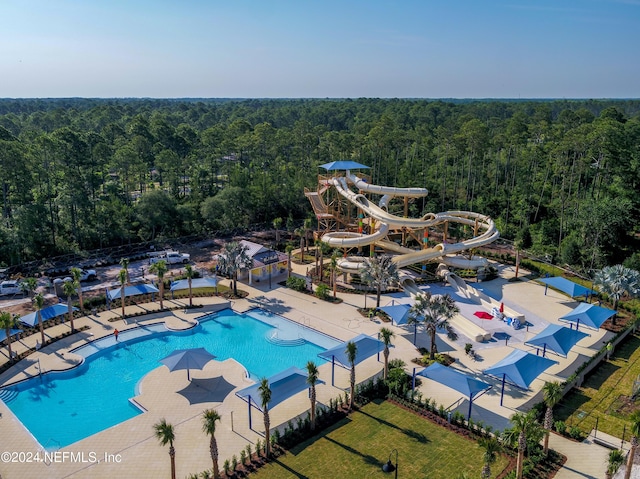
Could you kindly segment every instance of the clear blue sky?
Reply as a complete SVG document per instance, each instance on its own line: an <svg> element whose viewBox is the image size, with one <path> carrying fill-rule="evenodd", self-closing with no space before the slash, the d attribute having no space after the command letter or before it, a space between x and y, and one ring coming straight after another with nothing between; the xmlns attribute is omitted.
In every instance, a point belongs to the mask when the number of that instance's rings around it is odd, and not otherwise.
<svg viewBox="0 0 640 479"><path fill-rule="evenodd" d="M0 0L0 97L386 97L461 98L640 98L640 0L223 0Z"/></svg>

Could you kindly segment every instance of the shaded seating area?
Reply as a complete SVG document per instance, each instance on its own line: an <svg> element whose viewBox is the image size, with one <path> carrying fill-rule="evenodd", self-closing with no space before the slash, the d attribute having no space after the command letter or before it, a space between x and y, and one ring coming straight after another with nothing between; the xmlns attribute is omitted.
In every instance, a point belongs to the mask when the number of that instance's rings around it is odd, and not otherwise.
<svg viewBox="0 0 640 479"><path fill-rule="evenodd" d="M597 331L605 321L616 314L616 311L593 304L585 303L580 303L576 308L569 313L559 318L559 320L575 324L576 330L578 330L580 324Z"/></svg>
<svg viewBox="0 0 640 479"><path fill-rule="evenodd" d="M378 308L390 317L393 325L394 324L397 326L407 324L409 320L409 313L411 306L407 304L393 304Z"/></svg>
<svg viewBox="0 0 640 479"><path fill-rule="evenodd" d="M309 388L307 381L307 373L298 368L291 367L267 379L271 393L271 399L267 405L269 410L276 406L287 399ZM236 396L248 403L248 410L249 428L252 429L252 425L251 408L253 407L263 413L262 403L259 390L260 384L257 383L236 392ZM316 384L325 384L320 379Z"/></svg>
<svg viewBox="0 0 640 479"><path fill-rule="evenodd" d="M497 363L482 372L486 375L495 377L502 380L500 405L503 405L504 388L507 380L512 384L522 389L527 390L532 382L543 372L557 362L544 357L535 355L522 350L514 350L506 357Z"/></svg>
<svg viewBox="0 0 640 479"><path fill-rule="evenodd" d="M211 277L207 278L196 278L191 280L191 287L195 289L196 288L215 288L217 294L218 278L216 277ZM173 298L173 292L178 291L185 290L189 289L189 281L190 280L186 279L171 282L170 289Z"/></svg>
<svg viewBox="0 0 640 479"><path fill-rule="evenodd" d="M151 294L151 300L155 302L155 293L159 293L159 290L153 284L141 284L126 286L124 289L124 294L125 298L148 294ZM121 288L106 290L106 301L107 309L111 310L111 302L116 299L121 299Z"/></svg>
<svg viewBox="0 0 640 479"><path fill-rule="evenodd" d="M523 344L536 347L538 352L542 348L542 357L545 357L546 351L549 350L560 356L567 357L571 348L581 340L588 336L588 334L559 325L551 324L534 337Z"/></svg>
<svg viewBox="0 0 640 479"><path fill-rule="evenodd" d="M545 296L547 293L548 285L566 294L572 298L583 296L588 299L588 297L596 294L598 292L562 277L552 277L539 279L537 280L545 285Z"/></svg>
<svg viewBox="0 0 640 479"><path fill-rule="evenodd" d="M68 305L63 303L59 303L43 308L40 312L42 321L50 320L68 313ZM19 318L18 321L30 327L34 327L38 324L37 311L36 312L30 313ZM73 306L72 311L78 311L78 309Z"/></svg>
<svg viewBox="0 0 640 479"><path fill-rule="evenodd" d="M351 365L348 360L346 352L346 347L348 342L355 343L357 350L355 362L356 365L375 354L379 354L384 348L384 344L379 340L365 334L360 334L351 340L342 343L317 355L318 357L332 362L332 386L334 385L335 369L336 364L346 369L350 369Z"/></svg>
<svg viewBox="0 0 640 479"><path fill-rule="evenodd" d="M473 401L493 387L487 383L439 363L434 363L420 372L416 375L430 379L457 391L464 395L469 401L467 420L470 419ZM413 388L415 388L415 378L416 374L414 367Z"/></svg>

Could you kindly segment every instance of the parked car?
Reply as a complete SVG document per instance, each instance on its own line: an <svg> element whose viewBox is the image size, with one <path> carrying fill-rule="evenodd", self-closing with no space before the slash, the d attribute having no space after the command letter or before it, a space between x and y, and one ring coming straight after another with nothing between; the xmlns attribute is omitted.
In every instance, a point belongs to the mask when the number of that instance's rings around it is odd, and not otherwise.
<svg viewBox="0 0 640 479"><path fill-rule="evenodd" d="M2 296L9 295L24 294L24 291L21 286L19 282L14 280L5 280L0 283L0 295Z"/></svg>
<svg viewBox="0 0 640 479"><path fill-rule="evenodd" d="M190 255L186 253L180 253L176 251L167 251L161 254L150 258L149 264L153 264L160 261L164 261L168 264L186 264L190 262Z"/></svg>
<svg viewBox="0 0 640 479"><path fill-rule="evenodd" d="M93 281L97 279L97 274L95 270L91 269L88 270L80 269L81 273L80 274L80 280L81 282L88 281ZM72 281L72 277L64 277L64 281Z"/></svg>

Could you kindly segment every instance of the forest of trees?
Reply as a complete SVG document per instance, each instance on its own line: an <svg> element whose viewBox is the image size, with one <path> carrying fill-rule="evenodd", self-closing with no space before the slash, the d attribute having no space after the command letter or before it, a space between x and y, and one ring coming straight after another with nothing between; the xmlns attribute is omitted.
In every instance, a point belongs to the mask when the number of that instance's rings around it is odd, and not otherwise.
<svg viewBox="0 0 640 479"><path fill-rule="evenodd" d="M313 214L303 194L304 187L315 188L319 164L339 159L352 159L371 166L374 183L396 186L421 186L429 189L430 196L412 204L412 214L460 209L476 211L493 216L503 237L517 239L522 247L584 271L623 261L639 270L638 242L640 173L640 100L462 101L354 99L332 100L242 100L56 99L22 100L0 99L0 180L3 222L0 226L0 262L9 265L70 252L242 227L279 218L300 220Z"/></svg>

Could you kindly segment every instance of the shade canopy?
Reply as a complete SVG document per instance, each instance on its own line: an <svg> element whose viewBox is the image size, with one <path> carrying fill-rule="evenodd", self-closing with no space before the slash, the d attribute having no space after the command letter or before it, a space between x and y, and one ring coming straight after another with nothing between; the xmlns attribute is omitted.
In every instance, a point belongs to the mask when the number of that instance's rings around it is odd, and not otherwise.
<svg viewBox="0 0 640 479"><path fill-rule="evenodd" d="M291 367L267 379L271 393L271 399L267 405L269 410L280 403L306 389L310 386L307 382L307 373L298 368ZM239 397L244 400L252 406L263 412L259 390L260 384L259 382L234 393ZM319 380L316 384L324 384L324 382Z"/></svg>
<svg viewBox="0 0 640 479"><path fill-rule="evenodd" d="M41 312L42 322L68 313L68 305L63 303L60 303L43 308L40 312ZM18 321L28 326L33 327L38 323L37 312L34 312L20 317ZM73 307L71 311L77 311L77 308Z"/></svg>
<svg viewBox="0 0 640 479"><path fill-rule="evenodd" d="M529 385L544 371L558 362L543 357L532 354L522 350L513 350L508 356L491 367L484 370L484 374L507 380L511 383L523 389L528 389Z"/></svg>
<svg viewBox="0 0 640 479"><path fill-rule="evenodd" d="M355 363L356 365L373 355L382 351L384 347L383 342L370 336L364 334L360 334L351 340L340 344L317 355L318 356L333 363L337 363L344 368L350 369L351 365L347 358L346 347L348 342L354 342L357 348Z"/></svg>
<svg viewBox="0 0 640 479"><path fill-rule="evenodd" d="M126 286L124 289L125 297L159 292L158 288L150 284L138 284L136 285ZM115 288L117 289L107 290L107 296L110 300L119 299L121 296L121 288Z"/></svg>
<svg viewBox="0 0 640 479"><path fill-rule="evenodd" d="M319 166L327 170L327 171L338 170L364 169L369 169L370 167L354 161L346 160L338 160L340 161L335 161L321 165Z"/></svg>
<svg viewBox="0 0 640 479"><path fill-rule="evenodd" d="M196 288L217 287L218 279L212 277L210 278L198 278L192 279L192 288ZM184 290L189 288L189 284L188 279L185 279L172 282L170 287L170 291Z"/></svg>
<svg viewBox="0 0 640 479"><path fill-rule="evenodd" d="M559 355L566 357L573 346L582 339L588 336L588 334L559 325L551 324L533 338L524 343L527 345L543 348L543 356L546 351L550 350Z"/></svg>
<svg viewBox="0 0 640 479"><path fill-rule="evenodd" d="M561 291L568 295L572 298L580 296L584 296L596 294L596 291L588 288L562 277L552 277L540 279L538 281Z"/></svg>
<svg viewBox="0 0 640 479"><path fill-rule="evenodd" d="M189 369L202 369L207 363L216 357L203 348L193 348L191 349L186 349L176 350L166 357L160 360L160 362L167 366L170 371L182 370L186 369L188 377L189 379Z"/></svg>
<svg viewBox="0 0 640 479"><path fill-rule="evenodd" d="M380 307L379 309L387 314L392 320L396 325L400 325L407 324L409 317L409 312L412 306L405 304L398 304L396 305L391 305Z"/></svg>
<svg viewBox="0 0 640 479"><path fill-rule="evenodd" d="M609 318L615 315L616 311L593 304L585 303L580 303L576 308L569 313L558 319L561 321L576 323L576 330L581 324L596 330Z"/></svg>
<svg viewBox="0 0 640 479"><path fill-rule="evenodd" d="M10 329L9 332L9 337L12 337L17 335L23 331L19 329ZM4 329L0 330L0 342L1 342L8 338L6 332Z"/></svg>
<svg viewBox="0 0 640 479"><path fill-rule="evenodd" d="M450 367L445 366L439 363L433 363L433 364L416 374L440 383L457 391L469 398L473 398L478 394L493 387L489 384L458 371Z"/></svg>

